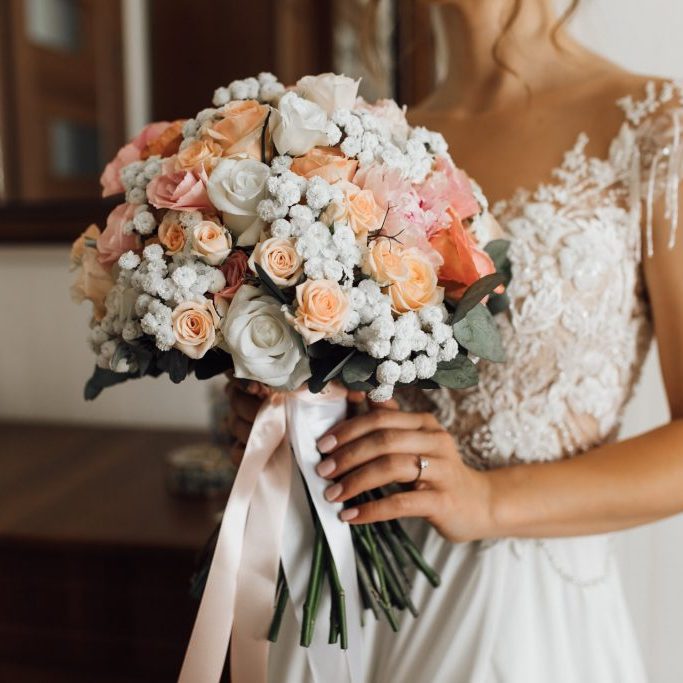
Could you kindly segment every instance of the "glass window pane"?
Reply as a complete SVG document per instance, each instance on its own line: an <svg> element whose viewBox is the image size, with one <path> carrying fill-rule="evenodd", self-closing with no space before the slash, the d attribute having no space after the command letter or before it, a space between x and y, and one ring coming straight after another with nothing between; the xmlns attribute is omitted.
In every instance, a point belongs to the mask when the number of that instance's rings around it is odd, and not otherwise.
<svg viewBox="0 0 683 683"><path fill-rule="evenodd" d="M74 52L79 51L81 40L81 33L79 4L78 0L25 0L26 33L30 41L38 45L53 49Z"/></svg>
<svg viewBox="0 0 683 683"><path fill-rule="evenodd" d="M62 178L71 178L98 175L100 169L99 138L97 126L62 119L52 121L49 127L50 155L50 168L53 175Z"/></svg>

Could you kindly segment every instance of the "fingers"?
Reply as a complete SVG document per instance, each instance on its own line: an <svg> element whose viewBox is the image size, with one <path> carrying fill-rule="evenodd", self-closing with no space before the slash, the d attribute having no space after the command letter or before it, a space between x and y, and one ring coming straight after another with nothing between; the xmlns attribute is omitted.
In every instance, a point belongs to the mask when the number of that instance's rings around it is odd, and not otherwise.
<svg viewBox="0 0 683 683"><path fill-rule="evenodd" d="M228 418L228 422L227 426L230 434L234 439L242 445L246 445L250 435L253 423L249 421L244 420L234 413L232 413Z"/></svg>
<svg viewBox="0 0 683 683"><path fill-rule="evenodd" d="M415 481L420 471L418 461L418 456L398 453L381 456L352 471L337 482L328 487L324 494L328 501L344 502L365 492L394 483L410 483Z"/></svg>
<svg viewBox="0 0 683 683"><path fill-rule="evenodd" d="M430 432L422 430L409 431L401 429L390 429L373 432L335 450L317 465L316 469L319 475L326 478L337 478L348 473L352 470L373 460L378 457L389 454L412 454L421 453L437 455L443 451L443 432Z"/></svg>
<svg viewBox="0 0 683 683"><path fill-rule="evenodd" d="M377 409L370 412L339 423L327 432L318 442L318 448L323 453L330 453L351 442L375 431L388 429L411 430L427 429L431 430L442 429L435 417L428 413L408 413L392 410Z"/></svg>
<svg viewBox="0 0 683 683"><path fill-rule="evenodd" d="M408 517L422 517L429 519L438 510L442 503L439 493L429 490L412 491L397 493L378 500L342 510L339 518L352 524L364 524Z"/></svg>

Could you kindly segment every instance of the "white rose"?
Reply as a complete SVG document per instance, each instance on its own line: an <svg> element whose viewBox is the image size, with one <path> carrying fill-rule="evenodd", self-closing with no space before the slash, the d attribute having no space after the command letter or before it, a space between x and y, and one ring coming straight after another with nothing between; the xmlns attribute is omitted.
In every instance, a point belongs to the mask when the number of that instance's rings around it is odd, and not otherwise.
<svg viewBox="0 0 683 683"><path fill-rule="evenodd" d="M265 223L257 216L257 206L266 195L266 182L271 175L268 165L243 155L226 158L219 162L211 174L207 186L208 195L213 205L222 212L225 223L238 237L236 244L241 247L254 245L258 240Z"/></svg>
<svg viewBox="0 0 683 683"><path fill-rule="evenodd" d="M288 325L278 302L257 288L245 284L240 287L232 301L222 323L223 343L222 348L232 355L235 377L254 380L275 388L286 390L296 390L312 375L301 337Z"/></svg>
<svg viewBox="0 0 683 683"><path fill-rule="evenodd" d="M280 155L286 155L297 156L305 154L314 147L328 145L327 133L329 122L325 111L318 105L299 96L291 90L281 98L278 109L273 109L270 119L270 128L273 141Z"/></svg>
<svg viewBox="0 0 683 683"><path fill-rule="evenodd" d="M327 73L316 76L306 76L297 81L297 88L300 96L317 104L330 115L337 109L353 109L356 101L360 80L356 81L348 77L331 73Z"/></svg>

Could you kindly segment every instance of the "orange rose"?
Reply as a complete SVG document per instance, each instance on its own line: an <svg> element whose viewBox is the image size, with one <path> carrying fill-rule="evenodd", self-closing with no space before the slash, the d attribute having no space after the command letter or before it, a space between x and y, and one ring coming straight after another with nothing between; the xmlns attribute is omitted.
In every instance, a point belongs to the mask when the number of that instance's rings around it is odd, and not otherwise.
<svg viewBox="0 0 683 683"><path fill-rule="evenodd" d="M349 311L349 304L347 296L336 281L323 280L309 280L297 286L296 291L296 298L297 302L296 315L286 314L288 320L309 345L322 339L331 337L339 333L343 330Z"/></svg>
<svg viewBox="0 0 683 683"><path fill-rule="evenodd" d="M315 176L319 176L331 184L341 180L350 182L354 176L357 169L358 163L356 159L348 159L338 148L328 147L315 147L303 156L294 159L290 170L308 179Z"/></svg>
<svg viewBox="0 0 683 683"><path fill-rule="evenodd" d="M163 130L163 132L157 137L148 142L141 152L140 158L144 160L151 156L159 155L162 157L169 157L175 154L178 150L183 139L182 132L185 120L176 120Z"/></svg>
<svg viewBox="0 0 683 683"><path fill-rule="evenodd" d="M447 295L451 298L456 299L460 298L469 286L484 276L495 272L495 266L488 254L479 248L470 232L466 230L456 212L451 209L447 209L452 219L449 227L435 234L430 240L430 245L443 257L443 263L438 274L439 280L445 284Z"/></svg>
<svg viewBox="0 0 683 683"><path fill-rule="evenodd" d="M220 146L212 140L198 140L193 142L183 149L179 151L176 157L176 166L178 170L199 170L201 166L208 172L213 169L218 160L222 155L222 150Z"/></svg>
<svg viewBox="0 0 683 683"><path fill-rule="evenodd" d="M244 101L233 101L224 106L220 112L222 118L206 129L205 134L217 142L222 149L224 156L245 153L254 158L260 159L262 133L269 107L261 104L254 100L246 100Z"/></svg>
<svg viewBox="0 0 683 683"><path fill-rule="evenodd" d="M232 246L232 238L225 228L211 221L200 221L193 229L192 234L192 254L199 256L206 263L213 266L219 266L230 253Z"/></svg>
<svg viewBox="0 0 683 683"><path fill-rule="evenodd" d="M392 300L392 308L399 314L418 310L424 306L440 304L443 300L444 288L438 286L437 275L433 266L418 249L406 249L403 253L402 258L408 270L409 274L407 279L397 281L388 287L387 292Z"/></svg>
<svg viewBox="0 0 683 683"><path fill-rule="evenodd" d="M404 260L405 248L399 243L387 238L380 237L372 242L367 251L364 260L362 270L383 287L399 281L406 281L410 275L408 265Z"/></svg>
<svg viewBox="0 0 683 683"><path fill-rule="evenodd" d="M184 229L178 220L178 214L169 211L164 217L159 227L158 234L159 242L165 249L166 255L172 255L182 251L186 242Z"/></svg>
<svg viewBox="0 0 683 683"><path fill-rule="evenodd" d="M303 260L296 250L291 240L272 237L256 245L249 260L249 265L253 272L257 263L278 287L288 287L294 285L300 277L303 269Z"/></svg>

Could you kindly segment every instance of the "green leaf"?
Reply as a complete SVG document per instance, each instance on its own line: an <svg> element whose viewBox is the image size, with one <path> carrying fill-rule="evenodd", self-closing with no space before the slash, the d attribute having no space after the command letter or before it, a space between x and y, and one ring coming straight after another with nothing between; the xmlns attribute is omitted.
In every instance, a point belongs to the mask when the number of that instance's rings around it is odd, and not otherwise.
<svg viewBox="0 0 683 683"><path fill-rule="evenodd" d="M264 288L275 298L284 304L289 304L290 302L281 289L276 285L265 271L259 264L255 263L254 266Z"/></svg>
<svg viewBox="0 0 683 683"><path fill-rule="evenodd" d="M508 285L512 278L511 265L508 255L510 244L510 240L501 239L490 241L485 247L485 250L491 258L495 266L497 272L503 274L506 278L505 286Z"/></svg>
<svg viewBox="0 0 683 683"><path fill-rule="evenodd" d="M92 376L87 382L84 389L84 396L85 400L93 400L101 393L103 389L126 381L132 376L128 373L117 373L110 370L101 368L96 366Z"/></svg>
<svg viewBox="0 0 683 683"><path fill-rule="evenodd" d="M484 305L478 304L467 313L464 318L453 325L454 335L459 344L463 346L472 354L496 362L501 362L506 359L497 325L492 315Z"/></svg>
<svg viewBox="0 0 683 683"><path fill-rule="evenodd" d="M458 303L455 312L455 321L456 323L464 318L468 312L481 303L483 299L491 294L499 286L505 284L506 277L500 273L494 273L483 277L469 287L464 294Z"/></svg>
<svg viewBox="0 0 683 683"><path fill-rule="evenodd" d="M195 367L195 376L200 380L205 380L226 372L233 366L230 355L219 349L215 348L208 351L205 356L197 361Z"/></svg>
<svg viewBox="0 0 683 683"><path fill-rule="evenodd" d="M359 381L357 382L345 383L346 388L352 391L368 392L375 388L376 384L364 381Z"/></svg>
<svg viewBox="0 0 683 683"><path fill-rule="evenodd" d="M342 378L345 385L349 385L358 382L365 382L370 379L378 364L378 360L373 358L366 354L357 353L343 366L342 373Z"/></svg>
<svg viewBox="0 0 683 683"><path fill-rule="evenodd" d="M477 385L479 379L477 368L469 358L463 354L459 354L454 360L448 362L440 363L435 374L431 379L439 385L452 389L465 389Z"/></svg>
<svg viewBox="0 0 683 683"><path fill-rule="evenodd" d="M490 296L486 305L490 312L495 316L509 309L510 305L510 299L506 293L500 294L495 293Z"/></svg>
<svg viewBox="0 0 683 683"><path fill-rule="evenodd" d="M346 364L348 363L357 352L354 348L348 354L327 373L324 378L324 382L329 382L341 372Z"/></svg>

